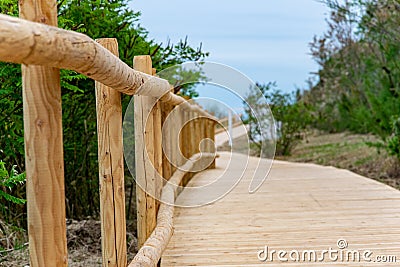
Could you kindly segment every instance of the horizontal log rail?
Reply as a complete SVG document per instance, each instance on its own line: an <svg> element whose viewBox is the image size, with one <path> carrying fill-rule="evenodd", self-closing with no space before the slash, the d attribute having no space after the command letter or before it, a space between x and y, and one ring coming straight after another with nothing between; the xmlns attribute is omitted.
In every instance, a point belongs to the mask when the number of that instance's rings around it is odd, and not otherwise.
<svg viewBox="0 0 400 267"><path fill-rule="evenodd" d="M114 89L122 93L130 95L141 95L150 96L158 98L163 102L173 105L181 105L185 109L197 112L214 120L218 120L194 104L193 106L182 97L171 92L171 86L168 81L133 69L95 41L89 37L83 34L18 18L0 14L0 61L29 65L38 65L73 70Z"/></svg>
<svg viewBox="0 0 400 267"><path fill-rule="evenodd" d="M211 153L197 153L190 158L186 163L176 170L162 190L160 207L157 216L157 223L155 229L138 252L128 267L149 267L156 266L161 257L163 252L166 248L173 233L173 222L174 206L166 203L174 203L176 198L178 188L183 178L199 161L212 159L215 158L215 154Z"/></svg>

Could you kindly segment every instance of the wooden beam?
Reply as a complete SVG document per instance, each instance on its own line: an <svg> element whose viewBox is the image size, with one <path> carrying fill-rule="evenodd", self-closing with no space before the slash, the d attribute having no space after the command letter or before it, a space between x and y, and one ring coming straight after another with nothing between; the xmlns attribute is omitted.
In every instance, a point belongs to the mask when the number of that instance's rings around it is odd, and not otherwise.
<svg viewBox="0 0 400 267"><path fill-rule="evenodd" d="M28 65L22 65L23 100L24 110L24 131L25 151L28 224L30 266L34 267L45 266L67 266L67 253L66 230L64 175L63 150L62 115L60 77L59 70L54 68ZM57 25L57 1L24 0L19 2L20 16L22 18L55 26Z"/></svg>
<svg viewBox="0 0 400 267"><path fill-rule="evenodd" d="M170 138L171 151L170 153L172 165L171 169L171 173L175 172L178 166L182 165L184 161L180 148L182 147L182 140L180 132L181 132L183 122L183 118L184 112L182 112L181 106L177 106L172 108L174 109L171 114L172 118L171 119L171 124L170 129L171 133Z"/></svg>
<svg viewBox="0 0 400 267"><path fill-rule="evenodd" d="M153 125L152 129L153 139L154 140L150 145L154 147L154 154L153 167L156 170L155 175L155 183L154 188L155 186L156 208L156 218L159 208L160 202L158 201L160 198L164 180L163 179L163 162L162 157L163 159L162 140L162 116L161 103L159 100L153 107L151 111L151 115L153 116ZM153 227L148 227L148 238L153 231L155 226Z"/></svg>
<svg viewBox="0 0 400 267"><path fill-rule="evenodd" d="M162 121L162 131L163 156L162 160L163 168L163 175L164 179L168 180L172 175L172 165L170 161L172 161L171 155L172 151L172 148L175 136L172 135L173 129L178 126L173 122L173 115L170 116L171 111L173 108L173 106L167 103L161 103ZM168 117L169 120L168 125L165 123Z"/></svg>
<svg viewBox="0 0 400 267"><path fill-rule="evenodd" d="M215 129L216 121L208 119L207 120L207 124L208 132L207 137L211 139L214 142L210 142L209 145L209 152L212 153L216 153L215 140ZM216 158L214 157L212 164L208 167L211 169L215 169L216 167Z"/></svg>
<svg viewBox="0 0 400 267"><path fill-rule="evenodd" d="M121 94L117 91L98 82L95 82L97 118L98 140L99 179L100 191L100 209L102 244L102 252L103 266L112 267L110 266L123 267L127 265L126 229L125 206L124 171L123 146L122 133L122 115ZM101 45L110 51L118 57L118 44L116 38L105 38L97 40Z"/></svg>
<svg viewBox="0 0 400 267"><path fill-rule="evenodd" d="M138 245L139 249L154 230L156 224L157 208L157 200L152 196L159 197L162 186L162 149L161 142L162 138L161 125L161 110L159 107L160 103L156 103L157 99L153 97L134 95L134 102L135 144L136 177L137 187L136 186L137 206L137 223ZM152 64L150 56L134 56L134 68L139 71L152 74Z"/></svg>
<svg viewBox="0 0 400 267"><path fill-rule="evenodd" d="M200 118L200 129L201 135L200 144L200 152L207 152L211 153L212 152L208 151L208 147L207 147L209 142L205 140L208 136L207 131L207 119L203 118Z"/></svg>
<svg viewBox="0 0 400 267"><path fill-rule="evenodd" d="M180 161L178 166L182 166L181 165L180 163L184 162L188 159L190 158L190 148L191 140L187 137L189 137L189 125L188 121L190 120L190 112L185 112L185 111L181 109L180 112L182 123L180 129L179 140L179 144L180 152L182 156L181 155ZM185 186L188 173L187 172L181 181L181 186Z"/></svg>

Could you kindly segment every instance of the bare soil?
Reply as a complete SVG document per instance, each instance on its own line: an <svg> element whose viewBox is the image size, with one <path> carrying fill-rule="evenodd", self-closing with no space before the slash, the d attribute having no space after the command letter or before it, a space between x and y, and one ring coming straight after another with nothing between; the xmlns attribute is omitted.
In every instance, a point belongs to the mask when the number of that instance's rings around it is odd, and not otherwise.
<svg viewBox="0 0 400 267"><path fill-rule="evenodd" d="M90 219L81 221L71 220L67 220L67 227L68 262L68 266L77 267L100 266L102 265L101 244L101 234L100 221ZM0 252L0 266L8 266L6 267L15 266L29 266L29 251L25 243L25 246L15 246L15 248L7 252L6 251ZM132 224L127 224L127 236L128 258L129 262L133 258L137 251L137 244L136 233L128 230L133 228ZM13 232L9 232L7 236L13 236ZM26 236L21 240L27 240ZM10 228L9 231L13 231Z"/></svg>

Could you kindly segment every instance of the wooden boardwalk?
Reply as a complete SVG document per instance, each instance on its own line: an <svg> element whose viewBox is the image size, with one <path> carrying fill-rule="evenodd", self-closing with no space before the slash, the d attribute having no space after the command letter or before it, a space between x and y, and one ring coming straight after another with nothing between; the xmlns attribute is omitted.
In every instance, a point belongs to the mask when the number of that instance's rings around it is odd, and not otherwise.
<svg viewBox="0 0 400 267"><path fill-rule="evenodd" d="M319 266L325 264L329 266L391 266L400 264L400 192L388 186L345 170L311 164L303 164L275 161L268 179L255 194L248 194L249 174L256 167L256 159L252 158L243 179L227 196L212 204L195 208L177 208L175 214L175 232L162 258L162 266L290 266ZM335 254L332 254L333 261L325 254L325 262L306 261L301 261L304 250L315 250L319 258L322 251L331 248L343 252L356 249L361 255L370 249L372 255L365 257L372 262L365 262L362 257L360 262L347 262L347 255L335 261ZM221 175L228 164L230 154L221 152L221 156L217 161L217 168L197 174L191 181L190 186L199 186L211 182ZM300 263L290 259L286 262L278 260L275 253L273 261L260 262L256 253L266 247L270 250L298 251L300 255ZM233 176L237 174L235 167L243 163L245 155L233 154L231 161L232 165L226 170L224 175ZM201 198L201 195L185 194L185 189L178 198L181 203L192 202L194 198ZM397 256L397 263L377 263L381 256L392 256ZM336 242L340 239L347 240L347 249L339 250ZM291 255L296 259L296 254Z"/></svg>

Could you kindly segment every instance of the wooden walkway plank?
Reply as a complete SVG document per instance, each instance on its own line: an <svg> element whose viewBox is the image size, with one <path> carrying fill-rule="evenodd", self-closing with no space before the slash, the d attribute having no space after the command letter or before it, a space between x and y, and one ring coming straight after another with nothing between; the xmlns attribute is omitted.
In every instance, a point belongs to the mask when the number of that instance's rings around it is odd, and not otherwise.
<svg viewBox="0 0 400 267"><path fill-rule="evenodd" d="M278 260L261 262L256 254L266 246L270 249L290 251L296 249L300 252L307 250L323 251L330 248L339 250L336 243L343 238L348 244L347 250L372 251L372 258L379 256L395 256L400 263L400 192L388 186L345 170L309 164L274 161L269 178L255 194L248 194L248 185L258 159L250 158L249 165L241 182L227 196L212 204L195 208L176 208L174 224L175 232L162 259L162 266L300 266L391 266L397 263L331 261L327 256L323 262L283 262ZM217 160L217 168L199 173L189 182L189 186L198 186L205 185L213 181L219 176L235 177L239 165L245 160L246 156L232 153L231 162L228 168L230 154L223 152ZM201 195L185 194L185 189L179 197L180 203L191 202L192 198L207 197Z"/></svg>

